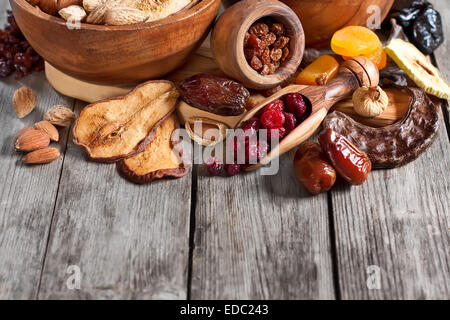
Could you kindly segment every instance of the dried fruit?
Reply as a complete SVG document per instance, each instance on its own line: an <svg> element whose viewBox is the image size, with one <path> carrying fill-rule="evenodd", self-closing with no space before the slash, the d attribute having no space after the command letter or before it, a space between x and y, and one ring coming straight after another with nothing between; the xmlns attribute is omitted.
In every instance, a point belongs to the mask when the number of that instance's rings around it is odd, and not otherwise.
<svg viewBox="0 0 450 320"><path fill-rule="evenodd" d="M265 128L270 129L274 129L279 128L283 126L285 121L285 117L283 111L273 110L267 110L265 111L264 111L260 118L262 126Z"/></svg>
<svg viewBox="0 0 450 320"><path fill-rule="evenodd" d="M284 110L285 106L283 101L279 99L273 101L266 106L264 110L267 111L276 111L281 112Z"/></svg>
<svg viewBox="0 0 450 320"><path fill-rule="evenodd" d="M182 98L185 102L193 107L216 114L226 116L239 115L245 112L245 106L250 94L246 88L240 84L227 78L210 74L198 74L182 81L179 86L179 88Z"/></svg>
<svg viewBox="0 0 450 320"><path fill-rule="evenodd" d="M333 78L337 73L339 68L339 64L333 56L327 55L323 55L319 57L313 62L309 65L297 76L296 81L297 84L308 85L323 85Z"/></svg>
<svg viewBox="0 0 450 320"><path fill-rule="evenodd" d="M249 33L256 36L257 37L261 37L269 33L269 28L267 24L263 23L259 22L261 23L256 23L251 26L249 30Z"/></svg>
<svg viewBox="0 0 450 320"><path fill-rule="evenodd" d="M228 176L232 176L236 175L240 173L242 169L242 167L241 165L236 163L231 163L233 164L225 164L225 170Z"/></svg>
<svg viewBox="0 0 450 320"><path fill-rule="evenodd" d="M387 57L385 52L382 47L379 47L379 48L368 54L362 55L360 55L368 58L373 62L374 62L378 69L379 70L384 69L382 68L386 67L387 61ZM347 60L354 58L352 57L342 56L344 60Z"/></svg>
<svg viewBox="0 0 450 320"><path fill-rule="evenodd" d="M70 126L72 123L76 118L76 116L74 112L67 107L62 105L57 105L48 110L44 115L43 119L55 125L63 127Z"/></svg>
<svg viewBox="0 0 450 320"><path fill-rule="evenodd" d="M280 141L286 136L287 132L286 128L285 127L281 127L279 128L267 130L267 140L273 143L276 143Z"/></svg>
<svg viewBox="0 0 450 320"><path fill-rule="evenodd" d="M73 129L74 143L84 148L91 159L103 162L112 162L135 155L143 151L150 142L153 129L158 127L163 119L174 111L179 95L174 84L168 81L149 81L142 84L125 96L102 101L86 106L81 112Z"/></svg>
<svg viewBox="0 0 450 320"><path fill-rule="evenodd" d="M72 5L62 9L58 12L61 17L67 21L76 21L80 22L84 20L86 18L87 14L83 7L82 7L78 5Z"/></svg>
<svg viewBox="0 0 450 320"><path fill-rule="evenodd" d="M13 97L13 103L14 111L20 119L24 117L33 111L37 103L37 98L33 91L29 88L25 87L21 87L21 88L15 91Z"/></svg>
<svg viewBox="0 0 450 320"><path fill-rule="evenodd" d="M215 176L219 176L223 169L223 165L219 158L215 158L217 157L213 157L209 159L208 159L205 165L206 165L206 168L210 175Z"/></svg>
<svg viewBox="0 0 450 320"><path fill-rule="evenodd" d="M124 7L116 7L109 9L105 12L104 21L105 25L126 25L144 22L144 21L148 19L149 15L147 13L137 9Z"/></svg>
<svg viewBox="0 0 450 320"><path fill-rule="evenodd" d="M286 46L290 39L286 35L286 30L283 24L271 21L268 19L263 19L255 23L254 23L244 37L244 54L250 66L262 75L268 75L276 73L282 62L286 60L289 55L289 50Z"/></svg>
<svg viewBox="0 0 450 320"><path fill-rule="evenodd" d="M294 114L286 112L284 114L286 119L284 125L285 130L286 128L286 133L288 134L293 130L294 130L297 125L297 120Z"/></svg>
<svg viewBox="0 0 450 320"><path fill-rule="evenodd" d="M402 70L406 72L411 79L428 94L434 95L442 99L450 99L450 87L446 81L442 78L440 73L415 46L400 39L393 39L386 47L386 52L396 63Z"/></svg>
<svg viewBox="0 0 450 320"><path fill-rule="evenodd" d="M313 194L317 194L323 192L328 192L334 184L336 180L336 171L327 160L319 144L314 142L306 142L300 146L295 155L294 160L294 168L298 179L307 190Z"/></svg>
<svg viewBox="0 0 450 320"><path fill-rule="evenodd" d="M16 151L32 151L45 148L50 144L50 139L48 135L45 131L41 130L26 130L16 137L15 146Z"/></svg>
<svg viewBox="0 0 450 320"><path fill-rule="evenodd" d="M55 126L53 126L50 122L46 121L40 121L33 126L37 129L39 129L45 131L48 135L51 141L57 142L59 139L59 133Z"/></svg>
<svg viewBox="0 0 450 320"><path fill-rule="evenodd" d="M331 47L334 52L340 55L344 56L353 57L361 55L369 54L373 52L382 46L382 45L377 35L371 30L365 27L359 26L348 26L337 31L333 36L331 42Z"/></svg>
<svg viewBox="0 0 450 320"><path fill-rule="evenodd" d="M250 137L256 135L261 126L261 122L259 118L255 117L252 117L243 124L242 128L244 132L245 137Z"/></svg>
<svg viewBox="0 0 450 320"><path fill-rule="evenodd" d="M349 183L355 185L360 185L365 181L372 167L371 162L366 154L360 150L344 136L335 131L330 129L325 129L319 136L319 142L325 154L339 174Z"/></svg>
<svg viewBox="0 0 450 320"><path fill-rule="evenodd" d="M148 138L150 141L142 152L123 160L118 163L118 167L125 177L133 182L141 184L150 182L156 179L160 179L166 177L180 178L186 175L188 171L188 166L183 160L183 155L179 143L176 131L179 127L177 116L173 113L166 118L161 124L153 128Z"/></svg>
<svg viewBox="0 0 450 320"><path fill-rule="evenodd" d="M307 113L308 109L306 104L302 96L298 93L293 93L286 95L285 99L286 103L286 107L289 112L293 114L298 118L303 118Z"/></svg>
<svg viewBox="0 0 450 320"><path fill-rule="evenodd" d="M52 162L56 160L60 157L60 153L58 149L54 148L47 147L47 148L36 150L27 154L22 158L22 162L26 164L43 164Z"/></svg>
<svg viewBox="0 0 450 320"><path fill-rule="evenodd" d="M352 97L353 105L355 112L362 116L367 117L374 117L379 115L384 112L388 105L389 101L387 94L379 87L370 87L364 86L359 88L354 92Z"/></svg>

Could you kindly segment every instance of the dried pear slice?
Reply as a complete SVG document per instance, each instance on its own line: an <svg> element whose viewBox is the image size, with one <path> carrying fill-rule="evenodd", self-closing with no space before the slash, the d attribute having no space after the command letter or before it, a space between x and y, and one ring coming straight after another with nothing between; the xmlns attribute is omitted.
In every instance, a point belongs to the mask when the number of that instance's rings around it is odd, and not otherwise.
<svg viewBox="0 0 450 320"><path fill-rule="evenodd" d="M182 151L179 146L178 139L172 137L175 130L179 128L179 123L176 114L174 113L162 121L162 124L152 130L150 137L152 141L141 153L129 158L121 160L118 164L118 168L125 177L133 182L141 184L150 182L156 179L160 179L164 177L171 177L180 178L187 174L188 170L188 166L183 159Z"/></svg>
<svg viewBox="0 0 450 320"><path fill-rule="evenodd" d="M385 48L386 53L391 57L402 70L406 72L409 77L421 88L427 93L438 97L442 99L450 99L450 88L446 81L441 77L440 73L414 45L401 39L393 39Z"/></svg>
<svg viewBox="0 0 450 320"><path fill-rule="evenodd" d="M73 129L74 143L84 148L92 160L103 162L114 162L134 155L144 150L151 141L149 136L155 126L167 115L174 111L179 95L174 84L168 81L149 81L139 86L127 95L94 103L85 107L80 114Z"/></svg>

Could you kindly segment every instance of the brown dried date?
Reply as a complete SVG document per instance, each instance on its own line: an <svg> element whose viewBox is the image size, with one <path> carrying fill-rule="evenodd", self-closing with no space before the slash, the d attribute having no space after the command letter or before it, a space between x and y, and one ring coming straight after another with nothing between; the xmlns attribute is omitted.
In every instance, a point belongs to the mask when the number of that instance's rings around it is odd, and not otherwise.
<svg viewBox="0 0 450 320"><path fill-rule="evenodd" d="M245 106L250 94L248 90L244 86L239 83L224 77L210 74L198 74L186 79L179 84L179 89L182 99L188 104L202 110L225 116L233 116L242 114L246 110Z"/></svg>
<svg viewBox="0 0 450 320"><path fill-rule="evenodd" d="M349 183L355 185L360 185L366 180L368 175L371 170L372 166L371 162L366 154L360 150L344 136L335 131L330 129L325 129L319 136L318 140L324 152L340 175Z"/></svg>
<svg viewBox="0 0 450 320"><path fill-rule="evenodd" d="M294 160L294 168L298 179L307 190L313 194L329 191L336 181L336 171L328 161L319 144L314 142L306 142L300 146L295 155Z"/></svg>

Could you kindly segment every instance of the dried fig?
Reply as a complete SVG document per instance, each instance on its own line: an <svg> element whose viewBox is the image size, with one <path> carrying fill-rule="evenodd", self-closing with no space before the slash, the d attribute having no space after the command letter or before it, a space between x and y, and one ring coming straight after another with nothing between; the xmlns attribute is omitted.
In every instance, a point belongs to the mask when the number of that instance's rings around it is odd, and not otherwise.
<svg viewBox="0 0 450 320"><path fill-rule="evenodd" d="M168 81L150 81L141 85L125 96L101 101L87 106L81 111L73 130L75 143L85 149L92 160L103 162L113 162L136 154L144 150L150 142L150 134L159 121L175 109L179 94L174 84Z"/></svg>
<svg viewBox="0 0 450 320"><path fill-rule="evenodd" d="M118 163L119 171L128 179L139 184L151 182L156 179L160 179L164 177L171 177L180 178L187 174L188 170L188 166L183 160L182 151L179 147L178 140L173 135L175 130L179 128L178 119L174 113L161 121L161 124L153 128L149 138L151 142L142 152L132 157L123 160Z"/></svg>

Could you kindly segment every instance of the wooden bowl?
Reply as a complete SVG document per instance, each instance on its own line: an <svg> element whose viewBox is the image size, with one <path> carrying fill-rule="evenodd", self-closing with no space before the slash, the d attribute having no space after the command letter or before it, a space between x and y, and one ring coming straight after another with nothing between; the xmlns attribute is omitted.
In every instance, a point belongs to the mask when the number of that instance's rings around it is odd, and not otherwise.
<svg viewBox="0 0 450 320"><path fill-rule="evenodd" d="M301 23L295 13L287 6L275 0L244 0L238 2L226 10L219 18L214 28L211 40L211 45L213 53L221 70L227 75L239 81L246 87L260 90L272 88L280 84L296 72L302 60L305 44L305 37ZM261 75L250 67L244 55L244 36L254 22L264 17L270 17L284 24L286 28L287 34L291 39L289 43L290 54L288 58L274 74L265 76Z"/></svg>
<svg viewBox="0 0 450 320"><path fill-rule="evenodd" d="M368 21L372 24L375 11L372 9L379 7L380 23L385 19L395 0L354 0L350 1L334 0L280 0L289 6L297 13L302 23L306 36L306 47L312 47L321 48L329 46L332 36L335 32L343 27L351 25L367 26Z"/></svg>
<svg viewBox="0 0 450 320"><path fill-rule="evenodd" d="M201 44L209 32L212 23L220 7L221 0L203 0L191 8L179 12L161 20L148 23L120 26L107 26L86 24L82 23L79 29L69 29L65 21L57 17L51 16L30 5L26 0L9 0L17 22L24 35L31 45L46 61L59 70L78 79L98 83L128 83L141 81L162 76L182 65L187 59Z"/></svg>

